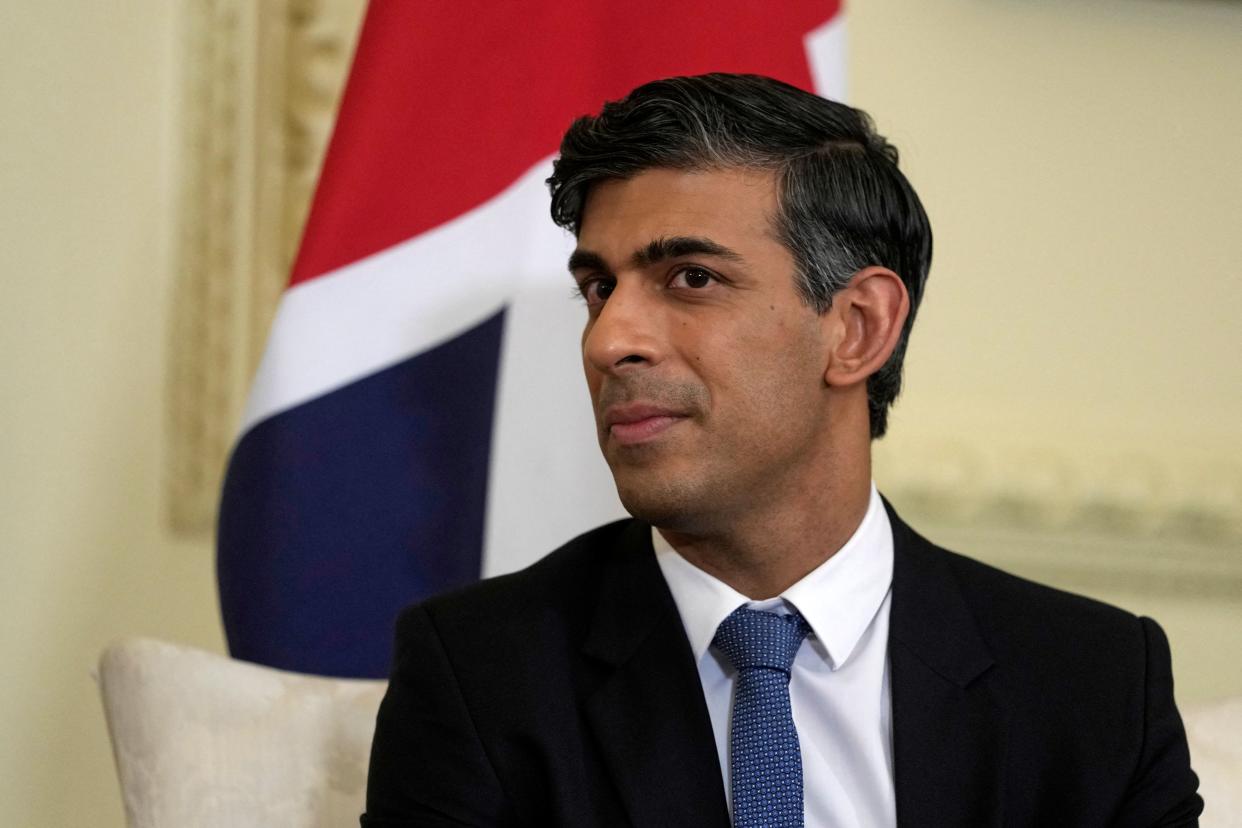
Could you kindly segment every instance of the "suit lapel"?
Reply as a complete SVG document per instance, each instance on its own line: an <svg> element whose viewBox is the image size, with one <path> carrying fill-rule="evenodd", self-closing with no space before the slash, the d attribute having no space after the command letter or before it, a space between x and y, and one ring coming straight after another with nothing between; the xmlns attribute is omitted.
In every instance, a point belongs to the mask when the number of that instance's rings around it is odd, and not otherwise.
<svg viewBox="0 0 1242 828"><path fill-rule="evenodd" d="M605 564L598 604L583 648L589 657L602 663L604 679L586 701L587 715L634 826L677 825L687 828L728 828L729 823L719 761L697 670L677 609L656 563L647 525L632 521Z"/></svg>
<svg viewBox="0 0 1242 828"><path fill-rule="evenodd" d="M991 653L979 631L944 552L917 535L889 509L894 536L894 568L889 650L893 721L894 776L898 825L986 826L999 824L1002 818L1002 785L1006 743L1006 714L996 695L996 671Z"/></svg>

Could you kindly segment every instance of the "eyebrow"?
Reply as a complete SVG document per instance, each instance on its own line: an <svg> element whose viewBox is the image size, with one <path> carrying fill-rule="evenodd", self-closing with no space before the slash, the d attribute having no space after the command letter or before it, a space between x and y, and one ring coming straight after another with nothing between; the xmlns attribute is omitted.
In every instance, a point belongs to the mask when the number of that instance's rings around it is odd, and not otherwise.
<svg viewBox="0 0 1242 828"><path fill-rule="evenodd" d="M645 246L635 251L630 258L630 263L637 268L647 267L665 260L691 255L707 255L735 262L741 262L745 260L739 253L708 238L693 236L673 236L654 239ZM601 255L590 250L576 249L571 255L568 261L568 270L572 272L582 269L596 270L605 273L611 273L611 269Z"/></svg>

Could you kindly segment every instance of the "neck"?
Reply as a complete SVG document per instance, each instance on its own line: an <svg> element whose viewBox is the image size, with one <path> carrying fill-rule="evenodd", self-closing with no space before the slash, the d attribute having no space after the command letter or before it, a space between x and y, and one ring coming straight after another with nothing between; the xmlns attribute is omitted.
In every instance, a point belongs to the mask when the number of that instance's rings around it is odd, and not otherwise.
<svg viewBox="0 0 1242 828"><path fill-rule="evenodd" d="M826 561L844 545L863 521L870 499L870 459L868 450L859 462L836 467L834 475L821 486L805 488L801 491L731 516L726 527L718 530L688 531L660 528L661 535L687 560L752 600L761 600L777 596Z"/></svg>

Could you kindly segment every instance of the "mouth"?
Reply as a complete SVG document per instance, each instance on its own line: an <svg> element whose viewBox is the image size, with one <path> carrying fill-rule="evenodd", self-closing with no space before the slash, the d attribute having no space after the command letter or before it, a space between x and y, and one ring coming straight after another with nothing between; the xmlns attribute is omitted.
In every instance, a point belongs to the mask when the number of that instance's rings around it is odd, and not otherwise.
<svg viewBox="0 0 1242 828"><path fill-rule="evenodd" d="M608 435L620 445L635 445L653 440L668 429L685 419L686 415L679 412L656 406L639 403L630 403L611 407L605 411L603 422Z"/></svg>

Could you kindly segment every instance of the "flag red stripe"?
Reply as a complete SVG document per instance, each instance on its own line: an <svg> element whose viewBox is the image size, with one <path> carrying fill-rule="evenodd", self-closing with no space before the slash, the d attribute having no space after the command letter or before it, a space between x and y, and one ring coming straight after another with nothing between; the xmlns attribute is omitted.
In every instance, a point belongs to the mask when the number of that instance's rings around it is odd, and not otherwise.
<svg viewBox="0 0 1242 828"><path fill-rule="evenodd" d="M700 0L632 0L626 3L568 4L550 0L485 4L404 0L372 0L290 284L311 279L433 228L496 195L541 158L553 152L568 121L652 78L712 71L758 72L811 89L803 37L839 13L840 0L784 0L777 11L752 0L719 0L709 6Z"/></svg>

